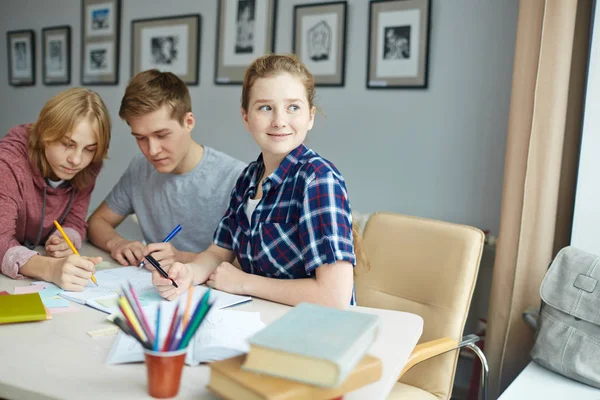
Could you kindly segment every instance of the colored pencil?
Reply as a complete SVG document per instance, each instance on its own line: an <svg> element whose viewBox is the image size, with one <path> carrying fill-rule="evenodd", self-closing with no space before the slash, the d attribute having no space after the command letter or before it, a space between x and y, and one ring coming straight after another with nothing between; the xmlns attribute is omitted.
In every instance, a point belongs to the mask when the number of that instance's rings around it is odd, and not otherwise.
<svg viewBox="0 0 600 400"><path fill-rule="evenodd" d="M178 316L179 304L177 304L171 320L169 330L165 339L162 347L162 351L167 351L170 341L171 337L174 333L175 323L177 319Z"/></svg>
<svg viewBox="0 0 600 400"><path fill-rule="evenodd" d="M78 256L80 255L79 253L67 235L64 231L62 227L58 222L58 221L54 220L54 224L57 229L61 234L68 245L74 254ZM97 281L93 274L92 273L91 279L97 287L98 285Z"/></svg>
<svg viewBox="0 0 600 400"><path fill-rule="evenodd" d="M139 323L133 314L131 308L124 297L119 297L119 305L122 312L134 329L135 331L140 337L144 341L148 340L144 334Z"/></svg>
<svg viewBox="0 0 600 400"><path fill-rule="evenodd" d="M129 282L129 287L131 295L137 307L140 311L141 316L142 318L141 322L144 327L144 330L149 333L149 340L153 341L154 337L151 329L142 307L138 296L131 282Z"/></svg>
<svg viewBox="0 0 600 400"><path fill-rule="evenodd" d="M157 307L156 324L156 328L154 346L154 351L159 351L159 346L160 326L161 308L160 303L159 303Z"/></svg>
<svg viewBox="0 0 600 400"><path fill-rule="evenodd" d="M193 298L194 286L192 286L188 289L188 293L186 307L184 312L183 319L182 327L184 330L187 326L189 322L191 305L192 299Z"/></svg>

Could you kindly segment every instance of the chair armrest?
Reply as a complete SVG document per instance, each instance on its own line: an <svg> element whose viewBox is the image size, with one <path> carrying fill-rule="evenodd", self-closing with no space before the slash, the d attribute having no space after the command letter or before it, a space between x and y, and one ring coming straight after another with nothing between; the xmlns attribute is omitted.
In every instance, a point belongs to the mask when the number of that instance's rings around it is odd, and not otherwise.
<svg viewBox="0 0 600 400"><path fill-rule="evenodd" d="M442 338L420 344L415 347L400 375L401 376L415 365L419 363L439 355L458 348L458 341L447 337Z"/></svg>

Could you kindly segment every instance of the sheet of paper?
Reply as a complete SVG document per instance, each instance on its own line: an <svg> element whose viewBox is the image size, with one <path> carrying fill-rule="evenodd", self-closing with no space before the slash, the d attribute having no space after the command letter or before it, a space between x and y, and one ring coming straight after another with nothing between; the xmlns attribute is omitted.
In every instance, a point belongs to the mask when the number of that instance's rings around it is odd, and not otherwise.
<svg viewBox="0 0 600 400"><path fill-rule="evenodd" d="M15 287L14 292L14 294L22 294L35 293L39 292L44 288L43 285L31 285L27 286L23 286Z"/></svg>
<svg viewBox="0 0 600 400"><path fill-rule="evenodd" d="M46 307L51 309L56 308L66 308L70 305L69 301L65 299L58 296L53 296L55 297L43 297L41 298L42 302Z"/></svg>
<svg viewBox="0 0 600 400"><path fill-rule="evenodd" d="M50 309L55 308L65 308L69 306L69 302L65 299L57 296L64 291L59 287L49 282L37 281L39 282L34 282L29 286L15 287L14 294L35 293L39 293L42 301L45 306Z"/></svg>
<svg viewBox="0 0 600 400"><path fill-rule="evenodd" d="M74 304L69 302L68 307L63 307L51 308L49 309L52 315L79 311L79 308L75 305Z"/></svg>
<svg viewBox="0 0 600 400"><path fill-rule="evenodd" d="M148 298L153 298L160 300L158 293L152 284L151 278L152 274L148 270L130 266L97 271L95 275L98 286L91 282L90 280L82 292L64 292L60 295L67 299L83 304L87 304L104 312L111 313L118 310L116 303L111 303L111 307L105 306L111 300L104 300L108 298L116 298L121 291L121 288L131 283L138 294L143 305L148 302Z"/></svg>

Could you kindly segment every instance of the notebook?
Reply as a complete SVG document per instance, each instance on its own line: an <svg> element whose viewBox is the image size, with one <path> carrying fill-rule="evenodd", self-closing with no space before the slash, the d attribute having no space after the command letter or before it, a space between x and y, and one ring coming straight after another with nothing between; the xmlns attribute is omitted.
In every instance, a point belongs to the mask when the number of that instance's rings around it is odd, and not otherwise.
<svg viewBox="0 0 600 400"><path fill-rule="evenodd" d="M379 317L375 315L305 303L301 303L266 328L250 338L250 350L243 367L248 370L324 387L334 387L340 385L363 357L375 339L379 324Z"/></svg>
<svg viewBox="0 0 600 400"><path fill-rule="evenodd" d="M63 298L92 307L106 313L111 314L119 311L118 304L118 296L121 291L121 286L126 286L131 283L139 297L140 303L144 306L164 300L158 292L152 283L152 273L146 269L129 266L98 271L94 274L99 285L97 286L90 281L82 292L76 292L64 291L59 294ZM251 297L235 295L215 290L218 309L253 300ZM195 292L203 294L207 289L202 286L195 287Z"/></svg>
<svg viewBox="0 0 600 400"><path fill-rule="evenodd" d="M219 293L215 290L211 290L211 296L210 301L216 301L189 345L185 363L194 366L204 362L209 362L233 357L244 353L249 350L247 339L266 325L261 321L259 312L249 312L218 309L218 301ZM144 354L142 346L135 339L120 332L116 338L106 360L106 364L117 364L144 361ZM167 334L177 301L167 302L161 302L160 337L164 338ZM155 327L157 303L143 307L150 326ZM196 304L205 291L195 290L192 304ZM181 296L179 311L180 315L185 306L186 296Z"/></svg>
<svg viewBox="0 0 600 400"><path fill-rule="evenodd" d="M208 389L219 395L222 399L235 400L241 399L268 400L288 399L301 400L330 400L336 398L341 398L345 394L377 381L382 377L382 363L380 359L366 354L359 363L350 373L344 382L338 387L327 389L275 377L253 373L240 368L246 356L242 355L210 364L210 379Z"/></svg>
<svg viewBox="0 0 600 400"><path fill-rule="evenodd" d="M10 295L0 295L0 324L23 322L37 321L49 319L47 311L38 293L30 293L32 294Z"/></svg>

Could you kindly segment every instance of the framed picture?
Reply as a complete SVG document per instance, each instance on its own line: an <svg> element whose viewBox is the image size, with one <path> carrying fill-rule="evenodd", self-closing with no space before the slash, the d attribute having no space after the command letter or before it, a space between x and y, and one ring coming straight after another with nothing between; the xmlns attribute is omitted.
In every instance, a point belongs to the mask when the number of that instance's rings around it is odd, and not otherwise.
<svg viewBox="0 0 600 400"><path fill-rule="evenodd" d="M82 38L81 59L81 81L83 85L113 85L118 84L119 70L120 14L121 0L82 0L82 27L81 32Z"/></svg>
<svg viewBox="0 0 600 400"><path fill-rule="evenodd" d="M7 51L9 84L13 86L22 86L35 85L35 34L33 30L16 30L7 32Z"/></svg>
<svg viewBox="0 0 600 400"><path fill-rule="evenodd" d="M428 75L428 55L430 24L430 0L371 0L369 7L369 40L367 72L367 88L426 88Z"/></svg>
<svg viewBox="0 0 600 400"><path fill-rule="evenodd" d="M293 51L315 76L315 86L344 86L345 74L345 60L346 17L347 1L325 3L298 5L294 7Z"/></svg>
<svg viewBox="0 0 600 400"><path fill-rule="evenodd" d="M70 26L55 26L42 29L42 69L43 83L46 85L66 85L70 84L71 78L71 30Z"/></svg>
<svg viewBox="0 0 600 400"><path fill-rule="evenodd" d="M241 84L246 69L255 58L274 51L275 31L276 0L218 0L218 8L217 41L215 63L215 84Z"/></svg>
<svg viewBox="0 0 600 400"><path fill-rule="evenodd" d="M131 72L132 76L142 71L150 69L157 69L174 73L189 85L197 85L199 81L199 69L201 26L201 16L196 14L160 18L133 20L131 29L132 33Z"/></svg>

